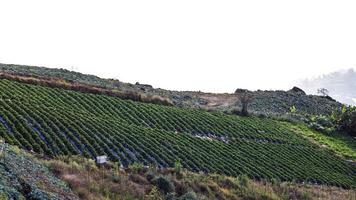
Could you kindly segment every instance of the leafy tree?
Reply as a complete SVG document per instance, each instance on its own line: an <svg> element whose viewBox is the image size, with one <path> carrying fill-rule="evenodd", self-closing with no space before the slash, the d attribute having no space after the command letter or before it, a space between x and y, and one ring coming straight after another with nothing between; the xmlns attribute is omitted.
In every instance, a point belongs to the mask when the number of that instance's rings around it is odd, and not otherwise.
<svg viewBox="0 0 356 200"><path fill-rule="evenodd" d="M250 94L246 91L238 95L238 100L241 104L241 115L244 116L248 116L248 106L253 100L253 98L251 94Z"/></svg>

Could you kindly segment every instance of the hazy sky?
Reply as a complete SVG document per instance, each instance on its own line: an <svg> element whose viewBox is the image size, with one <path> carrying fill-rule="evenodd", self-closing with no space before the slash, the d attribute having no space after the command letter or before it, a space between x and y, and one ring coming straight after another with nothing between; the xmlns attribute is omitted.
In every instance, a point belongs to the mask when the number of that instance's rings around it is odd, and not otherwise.
<svg viewBox="0 0 356 200"><path fill-rule="evenodd" d="M287 89L293 86L293 80L317 75L345 68L356 68L356 1L328 0L315 1L309 0L289 1L285 0L211 1L207 0L197 1L192 0L162 1L148 0L108 1L72 0L48 1L29 0L20 1L12 0L6 1L0 0L0 62L63 68L71 69L73 67L81 72L94 74L104 77L117 78L126 82L135 82L148 83L161 88L184 90L198 90L216 92L232 92L235 88L264 89Z"/></svg>

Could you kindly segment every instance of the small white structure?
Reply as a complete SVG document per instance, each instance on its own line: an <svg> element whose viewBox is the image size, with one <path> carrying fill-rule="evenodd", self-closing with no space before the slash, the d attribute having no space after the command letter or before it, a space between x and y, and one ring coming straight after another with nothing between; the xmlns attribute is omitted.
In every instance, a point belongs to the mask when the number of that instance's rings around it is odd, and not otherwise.
<svg viewBox="0 0 356 200"><path fill-rule="evenodd" d="M105 164L107 161L107 156L99 156L97 157L96 158L96 163L99 164Z"/></svg>

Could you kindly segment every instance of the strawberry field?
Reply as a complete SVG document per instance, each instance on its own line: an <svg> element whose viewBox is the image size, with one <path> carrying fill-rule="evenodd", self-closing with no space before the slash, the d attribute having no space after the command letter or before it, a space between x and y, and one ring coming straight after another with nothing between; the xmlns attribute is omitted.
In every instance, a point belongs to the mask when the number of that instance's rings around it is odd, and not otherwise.
<svg viewBox="0 0 356 200"><path fill-rule="evenodd" d="M90 158L100 155L106 155L113 161L118 161L125 166L137 162L147 165L153 164L159 167L172 167L178 159L186 169L193 171L217 173L234 176L244 174L256 179L269 179L274 178L286 181L308 182L318 184L328 184L350 188L356 186L356 167L348 163L328 150L321 148L298 135L285 123L280 123L274 120L254 117L241 117L201 111L141 103L100 95L86 94L60 89L48 88L40 86L24 84L6 80L0 80L0 136L9 143L30 150L50 156L78 154Z"/></svg>

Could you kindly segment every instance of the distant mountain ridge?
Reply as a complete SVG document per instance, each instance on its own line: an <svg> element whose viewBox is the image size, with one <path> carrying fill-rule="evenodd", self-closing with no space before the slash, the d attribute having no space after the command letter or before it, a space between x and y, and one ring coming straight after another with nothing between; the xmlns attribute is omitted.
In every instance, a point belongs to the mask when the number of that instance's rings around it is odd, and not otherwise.
<svg viewBox="0 0 356 200"><path fill-rule="evenodd" d="M328 90L330 96L343 103L350 105L356 105L356 70L352 69L338 71L315 78L310 79L306 79L299 81L297 85L305 90L308 94L316 94L319 88L324 88Z"/></svg>

